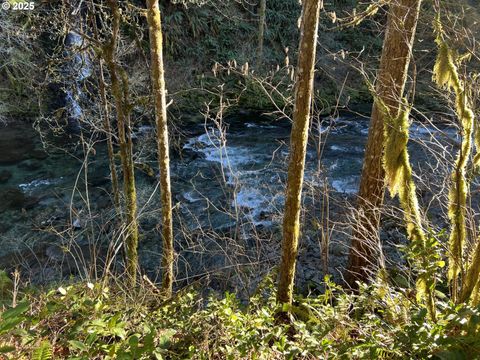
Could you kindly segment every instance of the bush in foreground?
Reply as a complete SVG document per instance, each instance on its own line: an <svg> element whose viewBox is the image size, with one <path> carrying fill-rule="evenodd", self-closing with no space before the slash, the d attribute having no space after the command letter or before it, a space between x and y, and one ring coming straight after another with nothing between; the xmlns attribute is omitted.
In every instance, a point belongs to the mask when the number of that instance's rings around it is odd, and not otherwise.
<svg viewBox="0 0 480 360"><path fill-rule="evenodd" d="M1 315L0 332L0 358L11 359L282 359L337 359L386 359L405 358L472 359L480 357L480 309L439 302L439 315L436 324L429 320L425 309L416 306L408 290L394 289L378 284L362 288L358 295L347 294L326 278L324 295L297 297L290 321L282 322L276 320L279 309L275 302L273 281L268 277L246 305L229 293L204 298L193 289L182 290L169 302L163 302L159 296L145 287L133 293L114 285L108 287L104 284L79 283L46 292L28 292L15 307L5 308Z"/></svg>

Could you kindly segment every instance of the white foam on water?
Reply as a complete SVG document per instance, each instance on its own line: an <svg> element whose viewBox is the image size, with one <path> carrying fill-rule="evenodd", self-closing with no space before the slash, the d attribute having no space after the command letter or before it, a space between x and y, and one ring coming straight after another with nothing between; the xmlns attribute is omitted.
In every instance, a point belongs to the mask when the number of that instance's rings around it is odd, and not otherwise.
<svg viewBox="0 0 480 360"><path fill-rule="evenodd" d="M71 117L78 119L82 116L82 111L81 107L78 102L75 98L72 92L73 91L68 90L67 92L66 90L66 98L68 105L69 112Z"/></svg>
<svg viewBox="0 0 480 360"><path fill-rule="evenodd" d="M338 159L334 159L336 160L329 166L329 170L331 171L337 169L339 165L339 163Z"/></svg>
<svg viewBox="0 0 480 360"><path fill-rule="evenodd" d="M246 123L246 127L249 128L254 128L269 129L273 129L277 128L277 126L271 125L264 125L252 123Z"/></svg>
<svg viewBox="0 0 480 360"><path fill-rule="evenodd" d="M264 148L249 140L243 143L246 133L240 133L241 140L235 137L235 133L228 135L226 143L217 130L210 128L205 133L187 140L182 148L201 154L200 160L204 167L206 162L221 164L227 184L232 184L236 190L235 199L230 201L230 206L241 210L242 217L249 223L262 226L271 226L276 222L269 217L276 212L277 206L280 210L284 203L284 185L285 160L289 153L288 148L284 147L278 149L273 160L268 156L264 156ZM330 159L326 177L321 176L307 165L305 176L305 180L308 185L316 187L325 187L327 180L334 191L346 194L355 194L358 190L358 176L351 176L349 170L353 162L361 161L360 157L364 150L360 142L349 143L339 141L330 147L334 152L329 154ZM249 132L260 132L254 136L260 139L261 132L266 130L262 129L263 125L252 123L246 123L244 127L251 128ZM364 125L353 128L353 124L345 121L333 125L343 126L346 130L353 129L357 134L364 129ZM200 200L195 192L189 191L182 195L190 204ZM319 129L322 133L330 130L330 124L326 124ZM340 173L340 176L335 177L335 173ZM280 168L276 170L276 166L281 164ZM315 155L309 154L310 158Z"/></svg>
<svg viewBox="0 0 480 360"><path fill-rule="evenodd" d="M433 135L434 133L438 133L439 132L435 130L421 125L416 124L412 124L409 130L409 134L410 138L414 139L418 139L427 138Z"/></svg>
<svg viewBox="0 0 480 360"><path fill-rule="evenodd" d="M154 127L149 125L143 125L139 127L138 132L142 134L146 134L152 132L154 129Z"/></svg>
<svg viewBox="0 0 480 360"><path fill-rule="evenodd" d="M320 128L320 133L322 134L330 131L331 130L331 126L325 126L321 125Z"/></svg>
<svg viewBox="0 0 480 360"><path fill-rule="evenodd" d="M218 147L220 146L220 142L218 138L218 133L213 132L212 134L206 133L203 134L199 136L191 138L184 144L183 149L199 150L197 151L199 151L206 147L212 146L214 147Z"/></svg>
<svg viewBox="0 0 480 360"><path fill-rule="evenodd" d="M261 161L249 147L243 146L234 146L223 143L218 131L210 128L206 133L188 140L184 145L182 149L188 149L204 155L203 158L207 161L221 165L225 180L228 185L236 186L240 183L243 184L248 183L252 175L261 171L257 170L248 170L251 166L256 164Z"/></svg>
<svg viewBox="0 0 480 360"><path fill-rule="evenodd" d="M185 199L191 203L194 203L199 201L202 200L200 197L196 196L195 197L196 193L195 191L189 191L185 193L184 192L183 196Z"/></svg>
<svg viewBox="0 0 480 360"><path fill-rule="evenodd" d="M260 226L269 227L273 225L273 221L271 220L253 220L252 223L256 226Z"/></svg>
<svg viewBox="0 0 480 360"><path fill-rule="evenodd" d="M259 219L262 213L270 213L272 210L268 200L273 201L258 189L248 187L244 187L237 192L235 198L231 205L233 207L245 208L249 210L247 217L255 226L270 226L274 223L271 220Z"/></svg>
<svg viewBox="0 0 480 360"><path fill-rule="evenodd" d="M132 139L138 139L138 138L149 134L152 133L154 128L151 126L147 125L143 125L139 127L137 131L133 132L131 135Z"/></svg>
<svg viewBox="0 0 480 360"><path fill-rule="evenodd" d="M341 178L332 180L331 184L335 191L342 193L349 194L354 194L358 192L358 186L356 182L354 177L350 177L346 178Z"/></svg>
<svg viewBox="0 0 480 360"><path fill-rule="evenodd" d="M345 151L345 147L342 147L338 145L332 145L330 146L331 150L336 151L344 152Z"/></svg>
<svg viewBox="0 0 480 360"><path fill-rule="evenodd" d="M330 148L331 150L344 153L361 153L365 150L362 147L356 146L353 147L336 145L331 145Z"/></svg>
<svg viewBox="0 0 480 360"><path fill-rule="evenodd" d="M259 208L263 204L264 204L267 199L258 189L250 188L243 188L237 192L236 197L236 204L237 206L255 210ZM235 206L235 201L233 201L231 206Z"/></svg>
<svg viewBox="0 0 480 360"><path fill-rule="evenodd" d="M90 59L85 55L83 54L76 54L74 60L75 66L78 70L78 75L76 79L78 81L82 81L91 76L92 72Z"/></svg>
<svg viewBox="0 0 480 360"><path fill-rule="evenodd" d="M57 179L37 179L32 181L28 183L20 184L17 186L23 191L32 191L38 188L46 186L53 185L60 183L63 178L62 176L61 178Z"/></svg>
<svg viewBox="0 0 480 360"><path fill-rule="evenodd" d="M227 170L236 170L237 166L257 163L250 148L238 146L231 146L227 144L222 146L222 142L218 136L218 132L210 132L201 135L195 138L190 139L183 147L183 149L189 149L203 154L206 160L222 164Z"/></svg>
<svg viewBox="0 0 480 360"><path fill-rule="evenodd" d="M410 126L410 130L409 132L410 138L415 139L425 139L442 136L454 139L458 136L458 131L454 127L440 128L435 128L431 126L427 125L414 123Z"/></svg>
<svg viewBox="0 0 480 360"><path fill-rule="evenodd" d="M77 74L76 81L82 81L91 76L92 72L92 67L91 62L88 56L85 52L77 52L74 56L74 67ZM69 46L75 51L79 51L83 45L84 41L81 35L74 31L72 31L68 34L69 38Z"/></svg>

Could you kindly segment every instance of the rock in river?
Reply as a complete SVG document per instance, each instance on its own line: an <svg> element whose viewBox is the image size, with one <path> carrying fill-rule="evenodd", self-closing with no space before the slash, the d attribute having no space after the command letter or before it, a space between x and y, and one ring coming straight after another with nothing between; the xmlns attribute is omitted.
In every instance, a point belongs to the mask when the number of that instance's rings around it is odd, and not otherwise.
<svg viewBox="0 0 480 360"><path fill-rule="evenodd" d="M8 180L12 177L12 173L6 170L2 170L4 171L0 171L0 184L4 184L4 183L8 182Z"/></svg>
<svg viewBox="0 0 480 360"><path fill-rule="evenodd" d="M31 157L31 153L34 149L34 143L31 129L27 129L27 124L17 124L15 125L8 125L4 127L2 126L0 133L0 165L8 165L17 163Z"/></svg>
<svg viewBox="0 0 480 360"><path fill-rule="evenodd" d="M14 188L7 188L0 191L0 213L4 212L10 209L18 210L23 208L28 209L35 205L38 201L38 199L31 197L26 196L21 190Z"/></svg>

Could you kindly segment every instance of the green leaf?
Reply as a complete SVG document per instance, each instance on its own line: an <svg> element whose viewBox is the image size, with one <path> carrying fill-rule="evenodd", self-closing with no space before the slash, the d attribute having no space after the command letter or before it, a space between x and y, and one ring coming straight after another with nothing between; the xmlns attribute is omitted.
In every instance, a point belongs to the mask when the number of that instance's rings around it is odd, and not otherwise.
<svg viewBox="0 0 480 360"><path fill-rule="evenodd" d="M449 351L442 351L436 354L437 357L443 360L466 360L467 358L464 352L463 352L459 350L453 350Z"/></svg>
<svg viewBox="0 0 480 360"><path fill-rule="evenodd" d="M138 348L139 341L139 337L137 335L133 335L129 337L128 342L131 348L132 347L134 349Z"/></svg>
<svg viewBox="0 0 480 360"><path fill-rule="evenodd" d="M162 360L164 359L161 353L157 351L154 351L153 355L154 355L156 360Z"/></svg>
<svg viewBox="0 0 480 360"><path fill-rule="evenodd" d="M28 310L30 306L30 302L25 301L20 303L14 308L12 308L2 313L2 319L7 320L18 316L22 314Z"/></svg>
<svg viewBox="0 0 480 360"><path fill-rule="evenodd" d="M5 320L1 323L0 324L0 334L6 333L7 332L14 328L23 321L26 319L22 317L17 317L15 318L10 318L6 320Z"/></svg>
<svg viewBox="0 0 480 360"><path fill-rule="evenodd" d="M9 345L0 347L0 354L4 354L16 350L16 347L14 346L7 346Z"/></svg>
<svg viewBox="0 0 480 360"><path fill-rule="evenodd" d="M82 351L87 351L88 349L88 348L83 342L76 340L70 340L68 342L72 348Z"/></svg>
<svg viewBox="0 0 480 360"><path fill-rule="evenodd" d="M166 329L163 334L159 337L159 341L158 346L163 349L167 349L169 347L171 343L171 339L176 333L176 331L172 329Z"/></svg>
<svg viewBox="0 0 480 360"><path fill-rule="evenodd" d="M32 355L32 360L51 360L53 355L52 353L52 349L50 344L47 340L41 343L41 345L36 349L35 349Z"/></svg>
<svg viewBox="0 0 480 360"><path fill-rule="evenodd" d="M124 328L118 327L114 327L116 328L111 329L112 333L117 336L121 338L123 341L126 337L126 332Z"/></svg>

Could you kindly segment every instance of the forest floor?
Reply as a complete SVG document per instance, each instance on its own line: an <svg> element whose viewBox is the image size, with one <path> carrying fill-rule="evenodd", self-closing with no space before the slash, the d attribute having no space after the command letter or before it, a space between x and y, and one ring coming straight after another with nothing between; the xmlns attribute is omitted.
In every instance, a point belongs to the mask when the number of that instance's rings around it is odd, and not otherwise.
<svg viewBox="0 0 480 360"><path fill-rule="evenodd" d="M480 357L480 336L477 324L480 320L479 310L465 305L455 307L446 302L439 301L436 321L431 320L425 309L411 301L412 294L408 288L377 283L361 289L357 295L347 293L326 278L323 295L296 296L288 321L278 315L283 309L276 306L273 273L265 278L247 304L241 302L231 293L221 294L212 292L206 297L201 296L194 286L183 289L166 302L150 282L142 281L137 289L125 288L122 283L112 279L97 283L63 283L58 287L45 292L26 288L14 288L14 307L0 313L0 359L248 359L476 359Z"/></svg>

